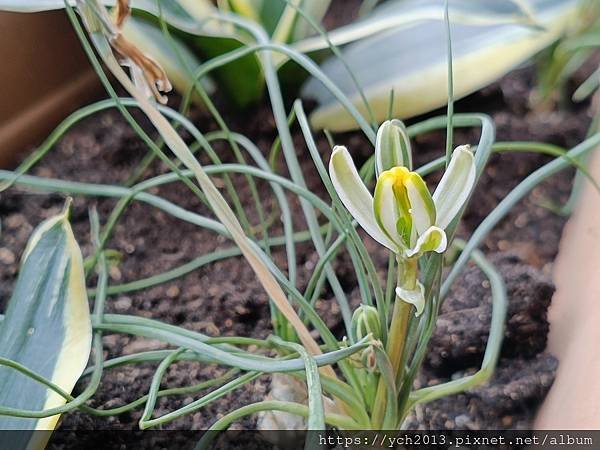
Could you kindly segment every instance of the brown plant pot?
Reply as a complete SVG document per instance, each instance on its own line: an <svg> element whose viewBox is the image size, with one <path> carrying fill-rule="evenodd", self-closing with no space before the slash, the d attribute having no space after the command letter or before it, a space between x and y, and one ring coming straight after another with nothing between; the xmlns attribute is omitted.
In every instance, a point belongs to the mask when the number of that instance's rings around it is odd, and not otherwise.
<svg viewBox="0 0 600 450"><path fill-rule="evenodd" d="M98 96L101 88L98 80L65 13L61 11L30 14L0 12L0 53L2 60L0 69L0 167L5 167L14 163L20 153L43 140L54 127L71 112Z"/></svg>

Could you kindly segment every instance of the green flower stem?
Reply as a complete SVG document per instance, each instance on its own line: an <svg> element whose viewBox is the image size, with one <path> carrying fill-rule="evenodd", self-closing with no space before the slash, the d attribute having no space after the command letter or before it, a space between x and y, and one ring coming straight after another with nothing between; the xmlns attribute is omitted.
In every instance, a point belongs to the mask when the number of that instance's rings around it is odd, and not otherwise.
<svg viewBox="0 0 600 450"><path fill-rule="evenodd" d="M407 404L403 412L403 417L417 404L425 403L470 389L488 381L493 374L500 355L504 333L507 309L507 300L506 287L501 275L490 261L478 250L474 250L470 256L472 260L489 280L492 299L492 315L489 336L480 370L471 375L444 383L420 389L411 393ZM467 243L457 238L453 245L463 252Z"/></svg>
<svg viewBox="0 0 600 450"><path fill-rule="evenodd" d="M451 27L449 15L449 1L446 0L444 10L444 19L446 31L447 51L447 76L448 84L447 127L445 166L448 167L451 157L453 149L453 140L454 128L453 124L454 106L454 92L453 53L451 31Z"/></svg>
<svg viewBox="0 0 600 450"><path fill-rule="evenodd" d="M390 361L395 379L397 379L403 357L412 306L411 304L396 296L389 331L386 352ZM417 284L418 266L418 258L413 258L405 260L398 256L398 285L409 290L415 289ZM375 429L380 429L384 421L386 401L386 386L384 380L380 378L375 399L372 417L372 422Z"/></svg>

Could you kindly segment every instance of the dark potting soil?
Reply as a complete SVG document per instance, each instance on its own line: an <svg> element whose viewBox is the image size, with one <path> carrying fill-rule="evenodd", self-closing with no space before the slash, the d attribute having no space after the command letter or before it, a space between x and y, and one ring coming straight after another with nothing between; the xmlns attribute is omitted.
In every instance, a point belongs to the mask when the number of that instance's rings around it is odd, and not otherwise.
<svg viewBox="0 0 600 450"><path fill-rule="evenodd" d="M434 401L422 407L418 405L406 424L409 429L465 429L469 430L504 429L530 429L532 418L553 381L557 363L556 359L545 351L548 328L546 314L554 289L549 276L538 269L526 264L514 253L497 253L491 259L502 275L506 283L509 304L503 344L498 366L491 382L468 392ZM469 267L444 303L418 383L422 388L473 374L482 361L489 333L492 314L492 302L489 282L476 267Z"/></svg>
<svg viewBox="0 0 600 450"><path fill-rule="evenodd" d="M470 392L439 400L418 408L408 421L409 428L438 429L496 429L529 427L536 410L551 385L558 362L544 351L548 326L545 314L553 292L550 275L565 219L544 207L548 200L559 203L567 201L573 172L567 171L548 179L518 203L485 241L482 250L496 263L507 284L510 304L503 348L497 371L489 383ZM147 317L215 336L249 336L264 338L271 334L268 299L249 266L237 257L207 265L179 279L151 288L108 297L106 312ZM110 268L110 285L132 282L172 269L212 251L232 245L224 239L140 202L131 203L107 245L118 252L120 261ZM32 171L33 175L106 184L123 184L146 153L143 143L115 111L106 111L76 125ZM489 330L491 303L488 281L471 265L457 281L443 308L419 382L420 386L446 381L474 371L480 365ZM542 141L569 148L582 141L589 123L586 105L545 112L531 110L528 100L534 81L532 70L520 70L481 92L457 104L458 112L485 111L496 121L498 141ZM14 188L0 195L2 230L0 245L0 312L6 307L18 272L18 260L35 225L59 211L65 199L60 195L37 194ZM460 234L467 236L519 181L550 160L534 153L493 155L461 226ZM141 364L107 370L90 406L111 408L126 404L147 393L156 364ZM166 429L203 430L232 409L263 399L268 391L269 376L265 376L197 411L162 426ZM267 154L276 133L269 105L264 104L240 117L227 117L232 129L246 135ZM97 418L78 412L63 415L60 430L136 430L141 409L117 416ZM87 208L96 206L104 222L117 202L112 199L75 198L72 222L85 257L91 253ZM168 370L162 386L189 386L225 373L225 369L181 361ZM123 335L104 336L104 358L166 347L160 342ZM207 216L211 213L179 182L150 191L190 210ZM415 158L419 164L441 154L445 140L442 131L418 137L414 143ZM294 129L294 141L310 190L327 198L305 148L301 134ZM357 284L348 255L341 254L334 266L354 306L359 302ZM341 319L332 294L327 288L318 302L318 310L335 333L343 336ZM298 286L302 291L318 258L311 245L298 245ZM374 150L359 133L346 133L335 139L352 150L358 163L364 161ZM159 416L194 401L194 395L159 399L154 416ZM368 238L364 238L383 276L387 262L386 253ZM251 193L243 177L232 178L244 206L252 205ZM192 118L203 132L217 129L205 113L196 110ZM454 142L476 144L478 131L457 130ZM53 441L54 448L67 448L78 436L60 433ZM234 429L254 429L256 417L248 417L233 425ZM326 139L318 132L317 141L325 161L331 154ZM269 187L259 182L260 196L267 205L273 205ZM281 248L273 251L277 265L286 270L286 258ZM295 229L305 228L300 208L293 208ZM146 177L168 171L162 163L153 163ZM223 161L233 161L228 147L216 145ZM250 222L258 223L256 212L248 206ZM85 380L77 385L76 394L86 387Z"/></svg>

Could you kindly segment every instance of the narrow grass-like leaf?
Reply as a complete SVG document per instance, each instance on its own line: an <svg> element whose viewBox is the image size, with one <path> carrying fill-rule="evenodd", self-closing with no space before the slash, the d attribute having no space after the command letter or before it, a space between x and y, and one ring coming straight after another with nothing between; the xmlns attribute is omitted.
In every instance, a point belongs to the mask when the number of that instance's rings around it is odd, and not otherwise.
<svg viewBox="0 0 600 450"><path fill-rule="evenodd" d="M331 0L302 0L300 7L303 12L317 23L320 23L327 11L331 3ZM314 29L308 21L300 17L298 17L293 31L292 40L296 41L315 33Z"/></svg>
<svg viewBox="0 0 600 450"><path fill-rule="evenodd" d="M324 408L322 394L321 384L317 365L312 357L301 345L294 343L286 342L275 336L270 339L276 345L298 353L304 362L305 366L306 381L308 394L308 413L307 430L325 430Z"/></svg>
<svg viewBox="0 0 600 450"><path fill-rule="evenodd" d="M122 325L110 323L107 318L107 323L95 324L96 328L108 331L123 333L159 340L168 344L183 347L197 352L204 362L221 364L247 371L253 371L269 373L297 371L304 369L304 362L299 358L291 360L281 360L262 357L246 353L225 351L217 345L208 344L194 337L190 337L189 333L182 333L180 329L171 330L132 324ZM363 340L347 348L326 353L322 353L314 358L319 367L332 365L350 356L366 347L367 343Z"/></svg>
<svg viewBox="0 0 600 450"><path fill-rule="evenodd" d="M223 197L185 143L162 114L148 100L134 85L115 58L108 42L100 30L90 29L96 48L109 69L126 90L139 102L140 107L159 132L167 145L183 164L194 173L196 179L210 203L216 215L227 229L261 282L266 291L276 304L278 308L294 328L305 347L314 355L318 355L322 353L318 345L287 299L276 279L265 264L244 232L235 215ZM324 367L325 372L335 377L332 367ZM73 12L69 10L70 17L76 21ZM91 0L87 4L94 4Z"/></svg>
<svg viewBox="0 0 600 450"><path fill-rule="evenodd" d="M69 224L68 205L61 214L42 223L31 236L24 254L18 279L3 322L0 327L0 356L10 359L47 378L66 392L70 392L86 366L89 357L91 344L91 323L85 285L82 256ZM63 397L8 367L0 367L0 405L6 407L44 410L62 405L66 402ZM55 415L40 420L0 417L0 429L53 430L60 416ZM35 440L49 438L48 434L21 434L9 435L21 441L11 444L10 448L25 448L28 439L33 439L29 445L45 445Z"/></svg>
<svg viewBox="0 0 600 450"><path fill-rule="evenodd" d="M386 406L384 419L382 425L382 429L393 429L397 428L397 394L395 380L394 370L387 354L379 341L371 346L375 354L376 362L386 389Z"/></svg>
<svg viewBox="0 0 600 450"><path fill-rule="evenodd" d="M163 377L166 371L173 362L182 354L186 352L186 348L181 348L171 353L163 360L154 374L149 391L147 395L147 399L143 414L139 421L140 430L147 428L146 421L152 418L152 414L155 407L158 396L158 394Z"/></svg>

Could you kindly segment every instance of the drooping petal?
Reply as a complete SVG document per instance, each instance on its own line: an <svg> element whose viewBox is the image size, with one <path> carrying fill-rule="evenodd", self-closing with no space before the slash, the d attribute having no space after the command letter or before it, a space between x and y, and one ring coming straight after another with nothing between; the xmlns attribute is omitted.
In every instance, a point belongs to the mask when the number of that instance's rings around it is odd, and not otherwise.
<svg viewBox="0 0 600 450"><path fill-rule="evenodd" d="M447 237L444 230L435 226L433 226L428 229L423 234L418 237L416 244L413 248L406 251L406 257L412 257L416 255L421 255L427 252L432 252L441 253L445 251L447 246Z"/></svg>
<svg viewBox="0 0 600 450"><path fill-rule="evenodd" d="M373 211L375 219L381 231L386 235L388 239L396 244L396 248L401 248L406 246L403 231L397 228L398 223L401 218L401 213L399 209L399 205L394 192L394 186L396 179L392 171L387 171L382 173L378 179L376 184L373 204ZM407 224L409 234L411 225L410 220ZM404 215L409 219L408 213Z"/></svg>
<svg viewBox="0 0 600 450"><path fill-rule="evenodd" d="M376 173L378 177L385 171L395 167L404 166L410 169L412 166L412 155L410 142L406 128L401 121L396 119L382 123L378 130L375 149Z"/></svg>
<svg viewBox="0 0 600 450"><path fill-rule="evenodd" d="M423 179L416 172L411 172L405 181L405 185L411 208L410 212L413 220L413 224L416 229L418 235L422 234L430 227L435 224L436 218L436 208L431 195Z"/></svg>
<svg viewBox="0 0 600 450"><path fill-rule="evenodd" d="M436 225L444 230L447 227L461 209L471 193L476 177L476 171L474 158L473 154L468 145L457 147L454 151L449 165L433 195L433 200L435 204L437 215Z"/></svg>
<svg viewBox="0 0 600 450"><path fill-rule="evenodd" d="M360 177L349 153L345 147L341 146L336 146L333 151L330 162L329 167L330 176L333 184L343 204L364 230L375 240L393 251L397 251L397 246L380 230L373 213L373 198Z"/></svg>
<svg viewBox="0 0 600 450"><path fill-rule="evenodd" d="M417 281L417 285L415 289L411 290L408 290L398 286L395 291L398 298L407 303L414 305L416 310L415 315L417 317L422 313L425 305L424 287L421 283Z"/></svg>

